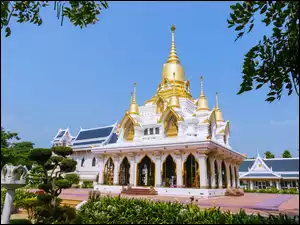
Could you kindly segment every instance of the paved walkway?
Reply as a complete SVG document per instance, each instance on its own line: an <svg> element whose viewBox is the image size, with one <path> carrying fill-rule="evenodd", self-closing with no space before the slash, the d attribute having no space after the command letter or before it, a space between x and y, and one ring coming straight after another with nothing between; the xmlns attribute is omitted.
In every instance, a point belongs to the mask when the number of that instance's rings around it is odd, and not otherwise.
<svg viewBox="0 0 300 225"><path fill-rule="evenodd" d="M202 208L209 208L214 206L219 207L223 210L229 210L233 212L237 212L243 209L248 213L260 213L265 215L270 214L274 214L285 213L291 216L299 215L299 195L268 194L260 193L245 193L245 195L237 197L229 196L224 196L211 198L207 199L199 198L195 197L194 203L198 205ZM67 189L62 191L60 198L64 199L81 200L88 200L88 193L93 189ZM122 197L131 198L144 198L149 199L155 201L178 201L184 203L190 203L191 201L189 197L157 196L142 196L122 195ZM108 194L112 196L118 196L118 194L102 193L106 195Z"/></svg>

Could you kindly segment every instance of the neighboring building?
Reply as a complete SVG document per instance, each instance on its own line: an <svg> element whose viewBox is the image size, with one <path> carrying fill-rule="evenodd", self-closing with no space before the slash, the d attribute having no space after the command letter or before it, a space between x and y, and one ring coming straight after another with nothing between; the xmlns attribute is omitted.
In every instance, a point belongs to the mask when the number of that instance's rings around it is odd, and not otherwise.
<svg viewBox="0 0 300 225"><path fill-rule="evenodd" d="M256 159L247 159L240 165L239 171L240 185L246 188L251 189L264 189L274 187L278 189L286 189L298 187L299 183L299 158L281 158L263 159L258 155Z"/></svg>
<svg viewBox="0 0 300 225"><path fill-rule="evenodd" d="M209 109L207 100L204 94L203 86L201 77L201 93L198 99L193 98L190 91L190 81L186 80L184 70L176 53L174 37L175 26L172 26L172 41L170 54L167 61L163 67L161 82L152 98L139 106L136 100L136 87L134 83L134 91L129 108L120 123L107 127L102 127L80 131L71 144L74 150L73 159L77 160L77 171L82 179L95 180L98 174L98 179L94 187L98 190L107 190L118 193L122 190L122 186L130 185L135 186L154 187L159 194L197 195L208 196L224 195L226 187L239 187L239 180L238 175L239 167L245 157L232 149L229 142L230 132L230 122L223 120L223 116L218 104L218 97L216 93L216 104L213 109Z"/></svg>

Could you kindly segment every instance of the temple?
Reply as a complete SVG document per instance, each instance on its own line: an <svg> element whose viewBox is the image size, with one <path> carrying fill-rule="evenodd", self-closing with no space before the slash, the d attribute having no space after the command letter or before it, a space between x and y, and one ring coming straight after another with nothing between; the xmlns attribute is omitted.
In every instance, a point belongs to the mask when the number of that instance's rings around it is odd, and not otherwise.
<svg viewBox="0 0 300 225"><path fill-rule="evenodd" d="M275 188L279 190L282 189L299 188L299 158L269 158L271 159L261 158L258 153L256 159L247 159L241 164L239 172L240 182L242 187L252 190L255 189L262 189Z"/></svg>
<svg viewBox="0 0 300 225"><path fill-rule="evenodd" d="M175 26L171 26L172 39L170 52L167 61L163 66L162 77L155 94L142 105L137 103L138 95L136 82L134 83L132 96L128 109L121 120L110 126L87 129L81 129L78 135L74 137L63 134L57 143L57 135L53 141L54 145L69 145L75 150L72 158L78 162L76 171L80 176L81 180L94 180L94 189L119 193L127 186L143 188L154 188L158 194L167 195L192 195L211 196L224 195L226 188L239 188L239 167L246 157L231 148L229 140L230 136L230 120L224 120L217 92L214 107L210 107L204 93L203 78L200 77L201 91L197 97L193 98L190 91L190 81L185 79L184 69L177 55L175 43Z"/></svg>

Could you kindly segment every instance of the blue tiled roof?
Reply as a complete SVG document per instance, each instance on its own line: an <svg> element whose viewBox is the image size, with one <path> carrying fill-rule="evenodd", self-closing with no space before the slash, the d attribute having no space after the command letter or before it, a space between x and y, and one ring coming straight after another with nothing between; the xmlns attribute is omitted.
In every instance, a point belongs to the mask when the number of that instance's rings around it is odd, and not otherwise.
<svg viewBox="0 0 300 225"><path fill-rule="evenodd" d="M115 133L113 133L110 139L108 144L116 143L118 139L118 135Z"/></svg>
<svg viewBox="0 0 300 225"><path fill-rule="evenodd" d="M273 171L285 171L283 172L292 171L299 171L299 158L295 159L291 158L293 159L264 159L264 161L268 167L272 168Z"/></svg>
<svg viewBox="0 0 300 225"><path fill-rule="evenodd" d="M65 133L65 131L60 131L60 133L55 137L58 138L62 137Z"/></svg>
<svg viewBox="0 0 300 225"><path fill-rule="evenodd" d="M273 169L272 170L272 171L277 172L282 172L295 171L299 171L299 158L284 159L280 158L278 159L263 159L263 160L268 167ZM253 160L249 160L245 161L240 165L239 172L248 172L248 167L251 168L255 161L254 158Z"/></svg>
<svg viewBox="0 0 300 225"><path fill-rule="evenodd" d="M104 138L110 135L111 132L113 128L113 126L109 126L111 127L97 128L98 129L84 130L80 131L80 132L76 140L81 140L97 138Z"/></svg>
<svg viewBox="0 0 300 225"><path fill-rule="evenodd" d="M99 144L105 141L106 140L98 140L96 141L91 141L85 142L81 142L77 143L79 142L73 144L73 146L85 145L98 144Z"/></svg>
<svg viewBox="0 0 300 225"><path fill-rule="evenodd" d="M248 159L246 162L246 160L240 165L239 170L239 172L248 172L248 168L251 168L253 164L255 161L255 160L248 161Z"/></svg>
<svg viewBox="0 0 300 225"><path fill-rule="evenodd" d="M299 177L299 174L281 174L281 177L285 178L292 177Z"/></svg>
<svg viewBox="0 0 300 225"><path fill-rule="evenodd" d="M243 177L276 177L274 174L270 173L250 173L245 176Z"/></svg>

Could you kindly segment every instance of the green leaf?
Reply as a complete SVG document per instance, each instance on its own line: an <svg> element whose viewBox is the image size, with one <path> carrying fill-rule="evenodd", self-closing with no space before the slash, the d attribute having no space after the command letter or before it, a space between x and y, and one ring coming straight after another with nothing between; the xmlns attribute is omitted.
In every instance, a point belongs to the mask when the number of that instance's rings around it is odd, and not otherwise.
<svg viewBox="0 0 300 225"><path fill-rule="evenodd" d="M258 89L262 87L263 85L264 84L260 84L258 85L257 85L256 89Z"/></svg>
<svg viewBox="0 0 300 225"><path fill-rule="evenodd" d="M234 26L234 24L231 24L227 27L230 28Z"/></svg>
<svg viewBox="0 0 300 225"><path fill-rule="evenodd" d="M251 32L252 28L253 30L254 24L251 24L249 29L248 32L248 33Z"/></svg>
<svg viewBox="0 0 300 225"><path fill-rule="evenodd" d="M5 37L7 37L11 35L11 31L10 27L6 27L5 31L6 33Z"/></svg>
<svg viewBox="0 0 300 225"><path fill-rule="evenodd" d="M235 30L238 31L244 28L244 25L241 25L237 27L236 26Z"/></svg>
<svg viewBox="0 0 300 225"><path fill-rule="evenodd" d="M265 12L267 9L267 5L263 5L265 6L261 9L260 14L266 13Z"/></svg>
<svg viewBox="0 0 300 225"><path fill-rule="evenodd" d="M264 101L267 101L271 103L272 102L275 100L275 97L269 97Z"/></svg>

